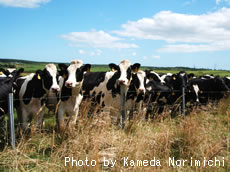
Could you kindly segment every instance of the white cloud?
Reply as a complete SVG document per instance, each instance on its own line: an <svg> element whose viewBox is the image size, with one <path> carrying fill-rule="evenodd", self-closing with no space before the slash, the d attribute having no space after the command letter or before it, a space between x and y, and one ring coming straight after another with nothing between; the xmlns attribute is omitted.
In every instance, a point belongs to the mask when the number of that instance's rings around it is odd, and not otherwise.
<svg viewBox="0 0 230 172"><path fill-rule="evenodd" d="M0 5L2 5L11 7L15 7L30 8L34 8L38 7L42 4L44 4L49 2L52 0L0 0Z"/></svg>
<svg viewBox="0 0 230 172"><path fill-rule="evenodd" d="M139 47L135 44L126 43L122 42L122 39L117 37L111 36L110 34L103 32L105 31L99 31L93 30L89 32L72 32L67 34L61 35L62 38L68 40L72 43L72 45L79 47L85 47L87 46L95 48L135 48Z"/></svg>
<svg viewBox="0 0 230 172"><path fill-rule="evenodd" d="M89 54L91 55L89 56L100 56L102 53L103 52L99 49L97 49Z"/></svg>
<svg viewBox="0 0 230 172"><path fill-rule="evenodd" d="M136 52L134 52L133 51L132 56L136 56Z"/></svg>
<svg viewBox="0 0 230 172"><path fill-rule="evenodd" d="M151 18L143 18L139 20L135 21L130 21L127 23L122 25L123 30L112 32L121 36L135 38L140 39L163 40L171 44L164 47L158 51L177 52L188 52L209 51L226 50L230 50L230 46L227 46L222 43L230 42L230 8L223 8L218 11L201 15L193 15L174 13L170 11L163 11L158 13Z"/></svg>
<svg viewBox="0 0 230 172"><path fill-rule="evenodd" d="M160 56L158 55L153 55L152 58L156 59L160 59Z"/></svg>
<svg viewBox="0 0 230 172"><path fill-rule="evenodd" d="M149 58L147 56L143 56L143 59L146 60Z"/></svg>
<svg viewBox="0 0 230 172"><path fill-rule="evenodd" d="M79 54L85 54L85 51L83 50L79 50Z"/></svg>
<svg viewBox="0 0 230 172"><path fill-rule="evenodd" d="M216 4L221 4L219 3L224 2L230 4L230 0L216 0Z"/></svg>

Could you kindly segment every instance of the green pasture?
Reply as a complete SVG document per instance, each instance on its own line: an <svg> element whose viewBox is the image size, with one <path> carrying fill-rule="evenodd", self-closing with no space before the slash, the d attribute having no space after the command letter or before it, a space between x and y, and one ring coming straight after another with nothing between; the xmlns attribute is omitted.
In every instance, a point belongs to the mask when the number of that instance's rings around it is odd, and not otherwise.
<svg viewBox="0 0 230 172"><path fill-rule="evenodd" d="M144 66L140 68L142 69L140 70L153 70L158 73L176 73L180 71L184 71L188 73L193 73L198 76L209 74L218 75L223 77L224 76L230 76L230 71L222 70L201 69L197 69L185 67L158 67L148 66ZM34 72L39 69L44 69L45 65L49 63L47 62L37 62L33 61L17 60L0 59L0 67L3 65L13 65L17 67L15 68L21 68L21 67L25 69L25 74L31 73ZM107 64L97 65L92 64L91 68L91 72L109 71L110 70ZM55 63L57 66L58 68L58 63ZM8 67L4 67L2 68L6 68ZM66 63L67 65L69 64L67 63Z"/></svg>

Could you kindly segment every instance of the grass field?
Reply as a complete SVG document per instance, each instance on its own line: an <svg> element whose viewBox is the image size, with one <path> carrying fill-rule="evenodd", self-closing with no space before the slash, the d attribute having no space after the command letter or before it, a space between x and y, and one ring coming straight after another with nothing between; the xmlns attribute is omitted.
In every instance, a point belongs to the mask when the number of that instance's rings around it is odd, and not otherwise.
<svg viewBox="0 0 230 172"><path fill-rule="evenodd" d="M71 131L67 131L64 136L60 136L55 130L54 116L50 115L46 116L46 123L45 128L41 131L34 131L30 137L17 139L16 149L14 150L6 146L0 154L0 171L104 171L151 171L155 170L160 171L227 171L230 169L230 106L229 107L230 99L226 98L220 102L218 106L209 105L203 108L203 110L195 109L188 115L184 117L179 115L175 118L171 119L167 111L161 116L152 121L145 121L142 113L138 114L133 121L128 122L125 129L121 130L115 119L115 114L99 116L89 119L86 112L87 106L82 108L78 122L77 127ZM173 167L168 158L174 158L177 160L185 160L185 165L180 165L178 161ZM221 160L216 165L210 166L215 160ZM68 162L73 157L75 163ZM85 164L87 158L89 167ZM109 162L105 160L110 160L109 168L107 163ZM116 161L113 167L111 163ZM211 163L208 166L207 160ZM154 157L156 165L154 165ZM200 162L200 165L195 163Z"/></svg>
<svg viewBox="0 0 230 172"><path fill-rule="evenodd" d="M141 70L146 70L146 69L150 70L154 70L155 72L162 73L176 73L183 70L184 71L185 71L188 73L193 73L198 76L206 74L210 74L222 76L222 77L226 76L230 76L230 71L223 70L219 70L201 69L197 69L182 67L172 67L174 68L168 67L150 67L145 66L141 67ZM22 67L23 68L25 69L25 74L31 73L34 72L39 69L44 69L45 65L49 63L41 62L28 61L20 60L14 60L0 59L0 65L14 65L18 68ZM108 66L109 65L96 65L92 64L91 71L92 72L104 71L108 71L110 70Z"/></svg>

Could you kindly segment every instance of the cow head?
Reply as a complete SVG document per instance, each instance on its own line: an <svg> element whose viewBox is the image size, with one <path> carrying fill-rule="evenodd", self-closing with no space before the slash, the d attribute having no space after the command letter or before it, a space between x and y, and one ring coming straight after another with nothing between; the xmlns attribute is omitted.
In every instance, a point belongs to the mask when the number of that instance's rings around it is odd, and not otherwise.
<svg viewBox="0 0 230 172"><path fill-rule="evenodd" d="M159 75L159 74L153 71L145 70L146 76L147 77L149 81L153 80L159 83L164 84L165 82Z"/></svg>
<svg viewBox="0 0 230 172"><path fill-rule="evenodd" d="M199 86L197 84L193 84L190 82L189 82L186 88L187 88L186 91L186 101L197 102L198 104L199 100ZM191 79L190 81L192 81Z"/></svg>
<svg viewBox="0 0 230 172"><path fill-rule="evenodd" d="M40 70L36 71L35 76L35 78L38 82L41 81L43 86L43 89L47 90L45 91L47 92L51 91L56 92L60 91L60 88L57 83L57 69L55 65L53 64L48 64L46 65L44 70Z"/></svg>
<svg viewBox="0 0 230 172"><path fill-rule="evenodd" d="M126 60L122 60L119 65L117 65L113 63L109 64L109 68L110 67L112 71L116 71L114 75L114 76L116 80L118 85L120 85L129 86L130 84L131 79L132 71L138 71L138 70L140 66L140 64L138 63L134 63L136 64L131 65L130 61Z"/></svg>
<svg viewBox="0 0 230 172"><path fill-rule="evenodd" d="M80 60L73 60L69 66L67 68L67 66L63 64L59 64L59 66L61 70L60 74L65 78L66 82L65 81L65 86L69 88L80 87L82 85L84 72L89 71L92 65L88 64L83 65L83 62Z"/></svg>
<svg viewBox="0 0 230 172"><path fill-rule="evenodd" d="M183 86L185 89L186 87L188 82L188 78L187 74L183 71L180 72L176 74L173 74L171 77L171 84L174 90L176 90L181 91Z"/></svg>

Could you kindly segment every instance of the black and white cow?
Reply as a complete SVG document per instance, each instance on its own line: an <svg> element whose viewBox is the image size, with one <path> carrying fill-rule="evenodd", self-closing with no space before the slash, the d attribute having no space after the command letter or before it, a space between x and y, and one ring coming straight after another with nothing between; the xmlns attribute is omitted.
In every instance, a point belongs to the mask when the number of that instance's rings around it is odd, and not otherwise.
<svg viewBox="0 0 230 172"><path fill-rule="evenodd" d="M0 68L0 78L3 77L13 77L13 75L16 71L16 68L9 68L6 70L2 68Z"/></svg>
<svg viewBox="0 0 230 172"><path fill-rule="evenodd" d="M25 69L21 68L22 69L16 70L10 74L13 76L9 77L6 77L0 78L0 117L1 119L4 115L4 114L8 113L8 94L14 92L15 87L15 83L14 83L15 81L24 70Z"/></svg>
<svg viewBox="0 0 230 172"><path fill-rule="evenodd" d="M219 100L224 97L225 93L229 90L228 86L227 86L222 78L218 76L214 76L216 77L207 78L201 77L203 78L198 78L191 80L191 83L198 86L198 91L199 89L198 95L200 103L205 104L210 100L214 101Z"/></svg>
<svg viewBox="0 0 230 172"><path fill-rule="evenodd" d="M134 94L137 95L140 93L138 92L144 92L145 90L142 83L137 83L137 85L136 85L134 80L138 81L141 76L144 80L144 78L142 77L144 73L140 72L137 72L140 66L139 62L132 65L131 65L130 61L126 60L122 60L119 65L117 65L113 63L109 64L111 71L107 72L92 72L88 73L85 75L85 79L83 83L83 92L85 97L89 97L92 101L92 106L96 106L98 104L102 107L108 108L112 107L118 110L120 109L120 90L121 86L124 86L125 92L127 95L128 89L131 89L129 95L128 93L127 99L130 99L128 107L129 105L130 107L132 103L131 98L133 101L135 96L131 94L131 90L134 91L138 91ZM134 87L130 88L130 85L132 81L133 78L133 86ZM132 74L134 70L137 74ZM93 110L91 110L90 113L93 113Z"/></svg>
<svg viewBox="0 0 230 172"><path fill-rule="evenodd" d="M223 78L223 79L225 83L228 87L230 90L230 77L226 76Z"/></svg>
<svg viewBox="0 0 230 172"><path fill-rule="evenodd" d="M69 128L73 127L76 123L78 115L79 109L80 104L83 98L82 89L82 85L84 78L84 76L85 72L89 71L92 65L88 64L83 65L83 62L80 60L73 60L69 66L67 66L64 64L59 64L59 68L61 69L60 73L63 77L60 79L59 84L61 90L59 98L60 98L60 102L58 108L57 120L57 124L58 128L61 133L65 130L65 125L64 116L65 114L69 115L70 119L70 123Z"/></svg>
<svg viewBox="0 0 230 172"><path fill-rule="evenodd" d="M142 111L143 106L144 98L146 91L145 84L147 79L146 77L146 73L143 71L138 71L134 73L132 73L132 79L129 86L126 97L126 106L129 114L129 118L132 119L133 117L133 113L135 110L138 114L139 113Z"/></svg>
<svg viewBox="0 0 230 172"><path fill-rule="evenodd" d="M33 73L27 76L19 78L17 81L17 91L16 93L17 97L15 98L19 99L19 101L17 105L17 112L20 124L25 131L34 117L39 113L39 118L37 122L37 126L41 125L43 120L44 112L44 107L42 110L42 107L46 100L49 92L58 92L60 89L57 83L57 69L55 65L53 64L49 64L47 65L46 65L44 70L37 70L36 73Z"/></svg>
<svg viewBox="0 0 230 172"><path fill-rule="evenodd" d="M154 116L153 112L153 108L155 109L154 113L162 113L163 110L165 105L169 104L170 99L172 95L172 89L168 86L163 83L160 82L152 79L147 76L150 80L147 84L146 82L146 92L145 101L147 104L147 109L145 119L147 120L149 117L150 114L152 119Z"/></svg>

